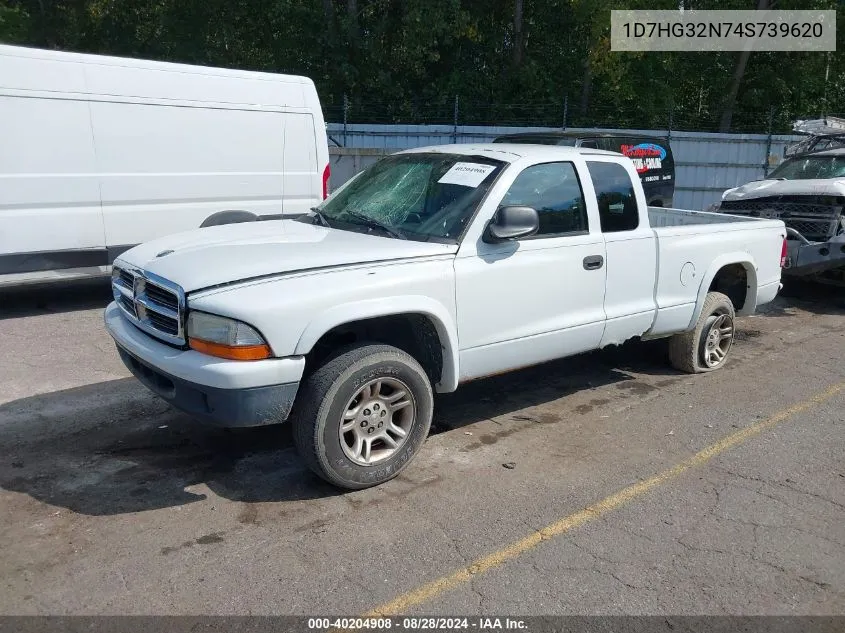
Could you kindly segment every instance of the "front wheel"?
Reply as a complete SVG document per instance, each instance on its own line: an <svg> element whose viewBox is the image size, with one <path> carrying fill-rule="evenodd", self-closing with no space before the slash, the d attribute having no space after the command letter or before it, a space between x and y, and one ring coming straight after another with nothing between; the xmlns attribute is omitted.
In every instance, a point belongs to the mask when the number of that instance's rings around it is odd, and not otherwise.
<svg viewBox="0 0 845 633"><path fill-rule="evenodd" d="M732 302L725 294L710 291L706 296L703 308L695 327L692 331L674 335L669 341L669 350L670 362L675 368L688 373L700 373L712 371L721 368L726 362L734 340L735 312Z"/></svg>
<svg viewBox="0 0 845 633"><path fill-rule="evenodd" d="M330 483L348 489L359 489L377 485L391 479L401 472L421 448L429 432L433 411L433 393L427 374L415 359L397 348L386 345L361 345L339 354L317 369L304 381L293 417L295 443L302 457L311 470Z"/></svg>

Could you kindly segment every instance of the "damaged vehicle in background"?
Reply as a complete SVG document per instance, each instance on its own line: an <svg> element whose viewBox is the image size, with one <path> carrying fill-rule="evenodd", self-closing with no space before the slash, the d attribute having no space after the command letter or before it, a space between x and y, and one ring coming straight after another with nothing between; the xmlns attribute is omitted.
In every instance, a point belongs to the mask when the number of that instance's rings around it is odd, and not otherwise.
<svg viewBox="0 0 845 633"><path fill-rule="evenodd" d="M814 281L845 286L845 119L828 117L824 119L795 122L793 129L807 137L785 149L786 160L765 178L724 192L722 200L713 210L728 214L781 220L786 224L788 235L788 254L784 271L784 276L810 279Z"/></svg>

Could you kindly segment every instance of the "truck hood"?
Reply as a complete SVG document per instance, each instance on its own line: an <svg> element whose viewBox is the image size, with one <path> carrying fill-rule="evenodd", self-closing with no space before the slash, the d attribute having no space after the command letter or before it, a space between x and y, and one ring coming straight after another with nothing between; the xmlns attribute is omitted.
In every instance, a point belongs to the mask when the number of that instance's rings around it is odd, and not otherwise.
<svg viewBox="0 0 845 633"><path fill-rule="evenodd" d="M378 235L333 229L291 220L249 222L209 227L176 234L141 244L121 254L115 264L123 262L179 284L186 292L266 276L300 271L457 253L457 245L397 239Z"/></svg>
<svg viewBox="0 0 845 633"><path fill-rule="evenodd" d="M791 196L798 195L824 195L845 196L845 179L837 179L773 180L764 180L751 182L739 187L727 190L723 194L722 199L731 201L787 195Z"/></svg>

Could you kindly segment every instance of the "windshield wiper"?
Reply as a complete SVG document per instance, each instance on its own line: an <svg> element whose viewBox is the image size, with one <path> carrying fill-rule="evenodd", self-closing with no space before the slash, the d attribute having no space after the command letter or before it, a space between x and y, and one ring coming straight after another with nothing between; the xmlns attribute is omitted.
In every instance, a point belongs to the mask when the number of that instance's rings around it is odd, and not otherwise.
<svg viewBox="0 0 845 633"><path fill-rule="evenodd" d="M313 207L309 209L314 215L317 219L321 225L327 228L332 228L325 215L317 207Z"/></svg>
<svg viewBox="0 0 845 633"><path fill-rule="evenodd" d="M367 226L373 228L379 229L392 236L399 239L407 240L409 238L398 230L370 216L354 210L349 210L347 209L343 211L350 216L359 220Z"/></svg>

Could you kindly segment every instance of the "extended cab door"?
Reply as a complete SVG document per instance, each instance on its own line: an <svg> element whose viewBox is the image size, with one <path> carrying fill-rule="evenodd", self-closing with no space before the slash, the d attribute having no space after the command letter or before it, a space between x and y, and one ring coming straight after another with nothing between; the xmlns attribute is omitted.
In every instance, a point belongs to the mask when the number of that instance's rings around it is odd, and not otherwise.
<svg viewBox="0 0 845 633"><path fill-rule="evenodd" d="M598 205L599 216L606 247L606 287L604 305L607 321L600 345L617 344L646 332L652 325L656 312L654 294L657 269L657 248L655 235L649 224L646 204L642 188L633 165L628 160L623 166L615 156L586 155L587 167Z"/></svg>
<svg viewBox="0 0 845 633"><path fill-rule="evenodd" d="M594 206L589 212L578 171L573 162L551 162L524 167L516 176L497 184L462 244L455 262L458 329L460 345L460 377L464 380L536 363L596 348L601 340L605 317L603 306L605 287L604 245ZM482 229L501 205L526 205L537 209L540 217L540 233L528 238L500 243L486 243L482 237Z"/></svg>

